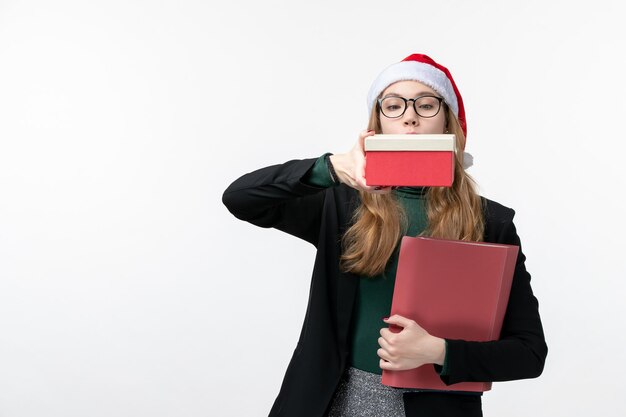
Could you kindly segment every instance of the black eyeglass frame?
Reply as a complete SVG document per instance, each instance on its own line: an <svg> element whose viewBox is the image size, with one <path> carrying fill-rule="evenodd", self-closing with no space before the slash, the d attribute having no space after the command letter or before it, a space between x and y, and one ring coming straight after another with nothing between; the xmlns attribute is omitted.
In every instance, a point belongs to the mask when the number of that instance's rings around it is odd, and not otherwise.
<svg viewBox="0 0 626 417"><path fill-rule="evenodd" d="M422 95L412 99L407 99L403 97L397 96L390 96L384 97L377 99L378 108L383 115L387 118L392 119L396 119L401 117L405 114L408 107L408 102L412 102L413 109L418 116L424 118L431 118L437 116L440 111L442 107L442 103L444 103L444 98L433 95L427 94L426 95ZM439 103L439 106L435 114L431 116L422 116L418 111L415 105L416 101L425 97L431 97L437 99ZM405 105L404 109L400 115L393 117L387 116L384 112L382 108L382 101L388 98L398 98L403 100Z"/></svg>

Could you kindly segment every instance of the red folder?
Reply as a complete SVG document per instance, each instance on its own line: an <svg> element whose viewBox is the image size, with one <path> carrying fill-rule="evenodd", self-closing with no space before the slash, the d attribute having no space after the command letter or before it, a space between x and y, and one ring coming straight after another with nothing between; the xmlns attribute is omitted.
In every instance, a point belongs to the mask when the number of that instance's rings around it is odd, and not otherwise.
<svg viewBox="0 0 626 417"><path fill-rule="evenodd" d="M432 335L443 338L473 341L491 341L499 338L510 292L519 246L450 240L420 237L403 237L401 244L391 312L414 320ZM491 389L491 382L465 382L449 385L443 383L431 363L417 368L404 371L383 371L382 383L393 387L416 388L442 390L483 392Z"/></svg>

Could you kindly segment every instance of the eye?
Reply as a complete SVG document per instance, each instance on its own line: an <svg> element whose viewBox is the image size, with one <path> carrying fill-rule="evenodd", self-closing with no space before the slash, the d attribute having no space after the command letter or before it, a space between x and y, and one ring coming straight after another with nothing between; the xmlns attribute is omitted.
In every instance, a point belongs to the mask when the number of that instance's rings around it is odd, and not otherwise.
<svg viewBox="0 0 626 417"><path fill-rule="evenodd" d="M425 112L436 111L439 107L439 101L436 97L428 96L424 96L416 99L416 107L420 110Z"/></svg>
<svg viewBox="0 0 626 417"><path fill-rule="evenodd" d="M403 108L405 103L403 99L396 97L388 97L382 100L382 107L386 110L398 110Z"/></svg>
<svg viewBox="0 0 626 417"><path fill-rule="evenodd" d="M401 106L397 104L390 104L386 106L385 109L386 110L392 111L401 109Z"/></svg>

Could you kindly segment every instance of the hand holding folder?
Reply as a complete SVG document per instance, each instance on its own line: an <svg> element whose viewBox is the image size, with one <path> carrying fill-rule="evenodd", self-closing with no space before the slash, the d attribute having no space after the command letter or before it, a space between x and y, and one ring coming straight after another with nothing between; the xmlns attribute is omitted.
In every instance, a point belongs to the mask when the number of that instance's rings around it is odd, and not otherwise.
<svg viewBox="0 0 626 417"><path fill-rule="evenodd" d="M391 314L397 314L413 320L431 334L441 338L477 341L498 340L510 292L518 251L518 246L477 242L469 242L421 237L404 237L401 243ZM462 391L485 391L491 388L491 382L466 382L445 386L431 363L414 369L403 371L383 371L382 384L398 387Z"/></svg>

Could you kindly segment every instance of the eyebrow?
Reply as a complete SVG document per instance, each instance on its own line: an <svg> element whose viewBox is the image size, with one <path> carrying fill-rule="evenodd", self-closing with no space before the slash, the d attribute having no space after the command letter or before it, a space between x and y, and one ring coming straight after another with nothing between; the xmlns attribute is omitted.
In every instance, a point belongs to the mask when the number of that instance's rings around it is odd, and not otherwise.
<svg viewBox="0 0 626 417"><path fill-rule="evenodd" d="M432 93L428 91L421 91L423 92L419 92L413 97L418 97L422 96L427 95L433 96L441 98L440 96L435 93ZM388 93L382 97L403 97L402 95L397 93L391 92Z"/></svg>

